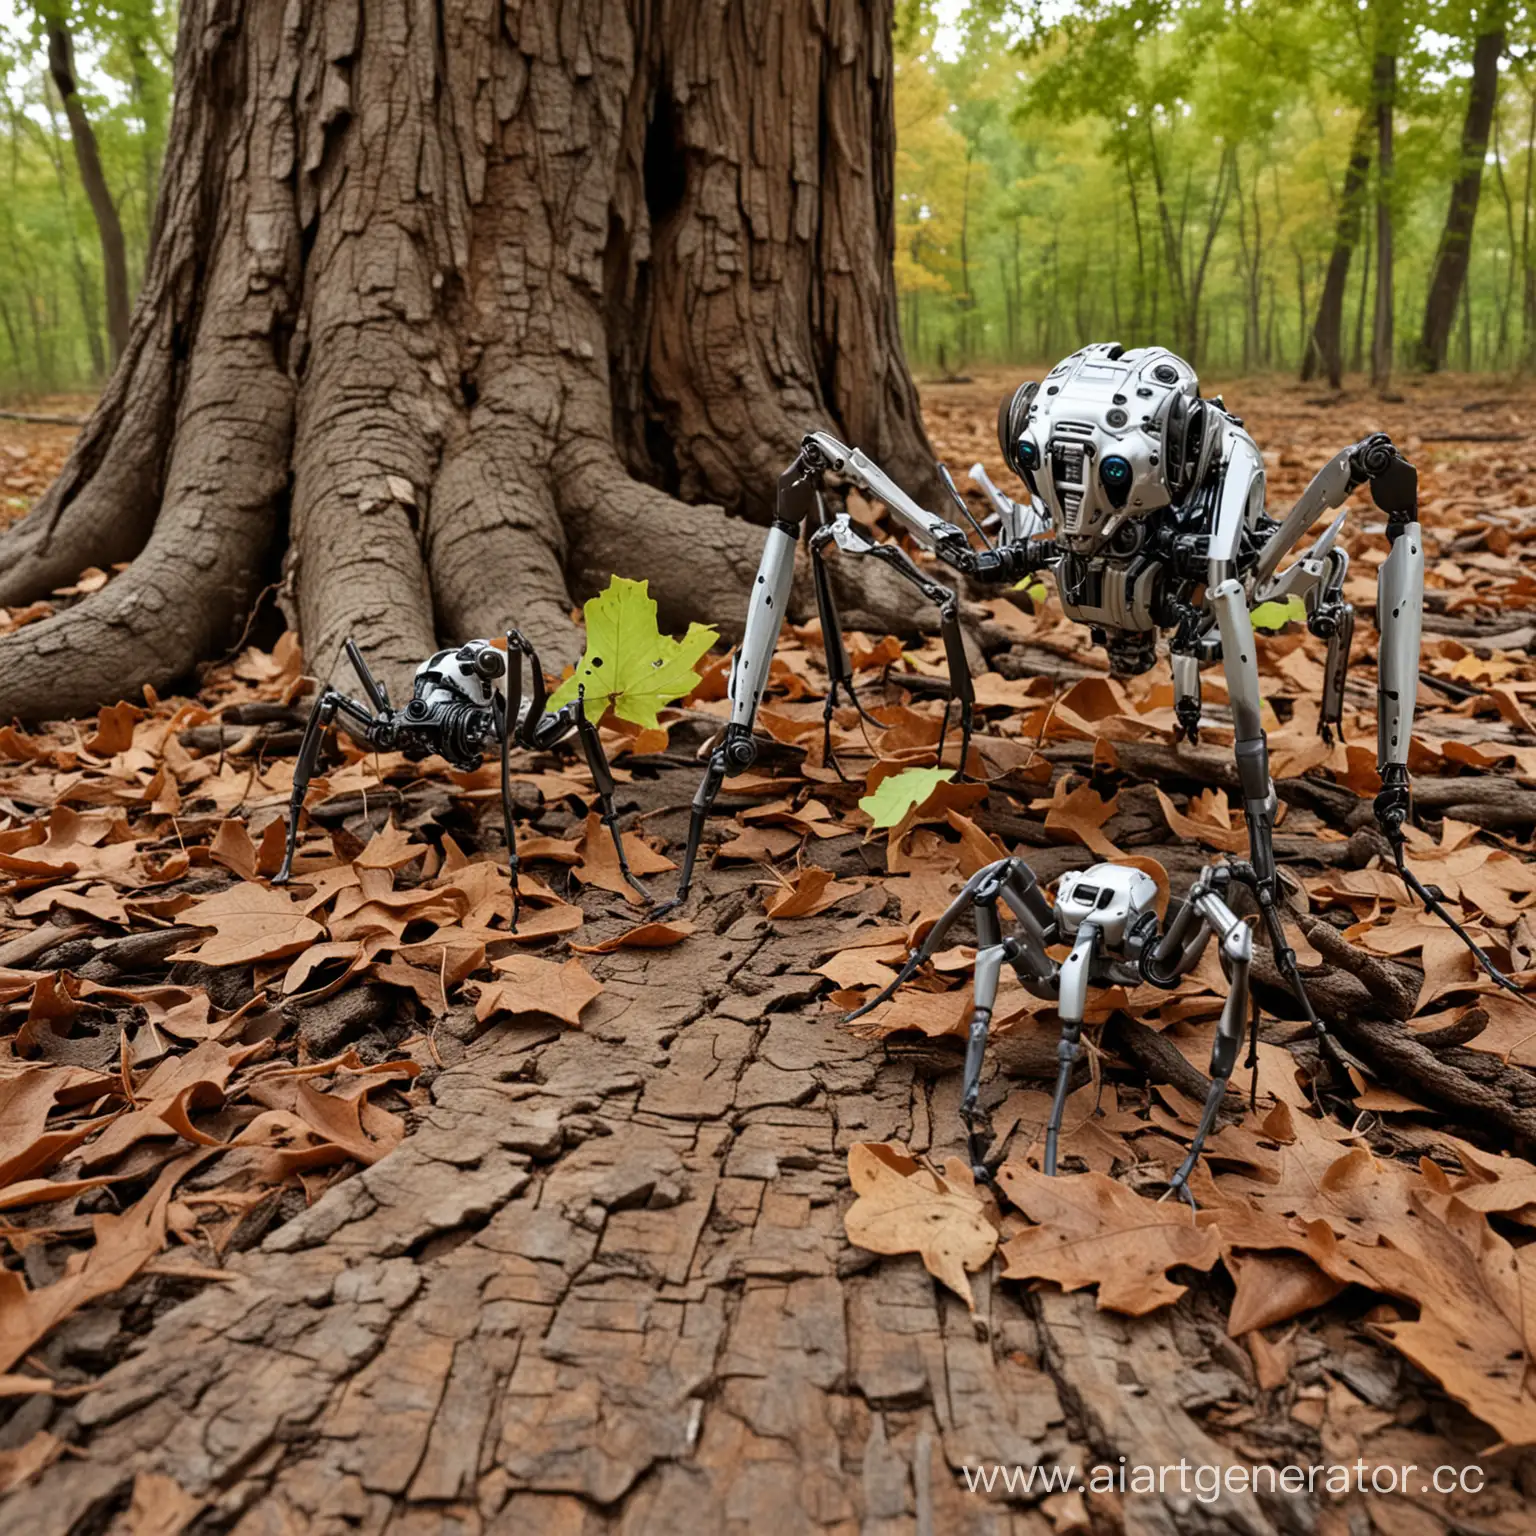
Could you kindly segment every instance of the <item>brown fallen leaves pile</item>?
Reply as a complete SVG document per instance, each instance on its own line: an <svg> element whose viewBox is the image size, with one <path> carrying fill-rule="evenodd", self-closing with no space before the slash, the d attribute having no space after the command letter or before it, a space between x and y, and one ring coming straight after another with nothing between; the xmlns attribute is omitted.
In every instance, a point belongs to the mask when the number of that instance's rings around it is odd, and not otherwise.
<svg viewBox="0 0 1536 1536"><path fill-rule="evenodd" d="M215 1283L229 1257L400 1142L452 1038L512 1020L579 1028L614 949L684 946L708 909L649 923L629 901L583 770L569 759L519 758L522 924L513 935L494 765L470 774L339 747L312 788L293 886L272 888L308 684L290 639L210 670L197 700L147 699L45 729L0 725L0 1374L9 1393L72 1390L37 1349L71 1313L148 1275ZM1319 1115L1296 1026L1268 1019L1255 1110L1227 1118L1194 1185L1201 1211L1154 1199L1189 1144L1199 1104L1106 1043L1069 1105L1059 1179L1034 1166L1048 1099L1027 1068L1055 1060L1050 1006L1006 985L996 1014L988 1109L1005 1161L994 1193L952 1158L960 1127L934 1122L934 1162L892 1145L858 1145L849 1154L849 1239L879 1253L915 1252L958 1295L991 1262L1009 1282L1097 1289L1100 1306L1139 1316L1177 1301L1201 1274L1227 1274L1229 1332L1247 1342L1261 1380L1284 1378L1291 1327L1349 1290L1376 1298L1370 1328L1510 1444L1536 1444L1536 1342L1525 1239L1536 1222L1536 1161L1379 1066L1358 1076L1350 1111ZM1173 698L1166 668L1119 681L1051 598L1009 592L968 607L973 636L997 665L976 678L981 730L966 766L976 783L899 777L937 766L944 657L937 639L848 636L861 696L876 723L842 707L823 756L824 653L817 624L787 627L759 723L768 743L759 768L730 781L711 838L719 871L754 884L757 908L780 933L814 945L829 1016L882 988L972 871L1013 850L1053 876L1099 858L1129 859L1176 895L1203 861L1245 848L1220 669L1208 671L1202 746L1172 750ZM1316 446L1385 425L1421 464L1431 559L1424 668L1413 760L1425 828L1412 833L1414 862L1509 972L1528 980L1536 964L1536 797L1535 520L1491 452L1424 454L1405 425L1364 401L1346 423L1282 399L1257 423L1278 504L1308 479ZM1342 742L1317 740L1322 645L1293 623L1261 645L1266 719L1282 799L1281 852L1294 877L1293 942L1314 976L1326 973L1300 922L1320 918L1418 996L1407 1017L1379 1018L1505 1070L1536 1068L1536 1012L1490 991L1453 937L1414 909L1364 826L1374 789L1374 570L1387 551L1378 517L1362 504L1346 537L1360 618ZM920 977L856 1027L871 1046L927 1050L958 1072L974 954L967 930ZM687 802L695 780L656 756L682 721L696 744L724 716L728 659L717 655L659 732L607 727L625 804L651 815ZM1129 1015L1203 1073L1226 986L1213 954L1173 992L1115 988L1094 996L1090 1025ZM947 417L942 446L953 463L981 456L1004 483L980 399ZM630 823L625 848L642 878L674 865ZM589 929L595 902L632 920ZM859 801L902 805L889 824ZM953 728L941 768L959 768Z"/></svg>
<svg viewBox="0 0 1536 1536"><path fill-rule="evenodd" d="M0 728L0 1235L11 1261L0 1269L0 1374L7 1396L60 1389L33 1349L65 1317L144 1274L217 1280L223 1262L355 1169L383 1158L405 1135L423 1074L441 1066L436 1031L527 1017L575 1026L601 988L578 953L556 960L529 950L580 931L584 912L532 873L542 861L603 892L623 889L607 831L585 814L586 778L532 764L519 777L533 795L578 806L573 836L526 835L522 924L514 935L505 852L468 854L433 818L464 804L460 836L475 836L474 807L496 805L482 778L350 752L316 791L292 886L275 888L292 763L284 754L305 710L297 651L284 643L274 656L252 650L212 675L200 702L150 700L103 710L96 721L33 731ZM692 930L684 921L636 926L588 949L675 945ZM673 867L633 833L625 841L632 863L646 873Z"/></svg>

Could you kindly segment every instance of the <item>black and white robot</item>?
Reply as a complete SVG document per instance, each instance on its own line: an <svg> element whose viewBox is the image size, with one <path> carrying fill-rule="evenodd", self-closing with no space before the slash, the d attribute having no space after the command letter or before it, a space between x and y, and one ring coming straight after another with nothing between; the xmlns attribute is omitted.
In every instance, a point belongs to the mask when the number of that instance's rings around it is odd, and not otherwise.
<svg viewBox="0 0 1536 1536"><path fill-rule="evenodd" d="M885 1001L943 947L958 919L968 910L973 916L977 946L971 1019L960 1102L973 1172L983 1182L991 1177L980 1130L979 1090L985 1050L1003 964L1011 966L1026 991L1055 1002L1061 1026L1058 1075L1046 1133L1043 1166L1049 1176L1056 1173L1058 1142L1073 1066L1078 1056L1089 989L1098 986L1151 984L1171 991L1199 961L1214 934L1229 986L1210 1059L1211 1085L1191 1148L1168 1188L1193 1203L1187 1183L1221 1107L1249 1013L1249 973L1252 957L1252 932L1222 899L1233 873L1223 864L1201 870L1184 901L1171 909L1164 927L1156 912L1157 885L1147 873L1133 867L1105 862L1059 878L1054 904L1045 897L1029 864L1015 856L988 865L973 875L893 981L848 1018L856 1019ZM1012 913L1017 931L1004 937L998 905ZM1070 945L1070 953L1059 963L1047 952L1055 945Z"/></svg>
<svg viewBox="0 0 1536 1536"><path fill-rule="evenodd" d="M285 884L291 879L300 815L327 727L337 723L362 745L381 751L398 751L413 762L438 754L464 773L480 767L488 751L499 751L504 832L511 876L514 932L519 918L518 874L509 755L513 747L549 751L575 733L580 742L597 792L601 819L611 835L623 876L644 901L651 899L629 869L613 799L615 783L595 725L587 718L582 694L558 710L547 710L547 688L538 655L520 631L507 632L505 652L483 639L439 651L420 664L414 677L412 699L397 710L351 638L344 649L367 699L366 705L327 685L318 692L300 745L290 804L285 855L273 884ZM523 699L523 661L531 670L532 693Z"/></svg>
<svg viewBox="0 0 1536 1536"><path fill-rule="evenodd" d="M1403 826L1410 813L1408 757L1417 685L1425 556L1417 511L1417 472L1380 432L1334 454L1278 522L1265 512L1265 470L1260 449L1220 398L1204 400L1191 365L1164 348L1088 345L1002 401L998 431L1003 457L1028 490L1017 502L1001 493L978 467L971 472L995 509L998 542L978 527L941 465L949 496L983 542L979 549L962 526L924 509L865 454L824 432L810 432L778 486L776 517L768 532L730 685L731 718L712 753L694 801L678 896L686 899L706 819L727 773L744 771L755 759L754 722L785 613L798 538L807 532L829 671L828 726L840 691L853 697L853 682L823 557L828 546L886 563L939 608L953 698L960 706L962 772L971 734L974 697L960 631L957 594L928 575L898 545L878 541L824 499L828 479L853 487L888 506L894 527L949 568L975 581L1011 584L1049 570L1066 614L1086 626L1120 676L1154 666L1159 639L1168 640L1181 732L1195 738L1201 718L1200 669L1219 662L1225 673L1235 737L1235 765L1249 837L1249 858L1231 863L1231 875L1254 891L1280 969L1331 1058L1340 1055L1310 1002L1283 930L1273 836L1276 803L1264 730L1251 606L1284 596L1301 598L1312 632L1329 640L1319 729L1330 738L1340 723L1355 614L1342 594L1349 558L1337 545L1342 512L1302 555L1284 563L1313 523L1364 485L1385 515L1391 550L1378 575L1379 792L1374 811L1406 884L1462 936L1490 977L1518 992L1404 862Z"/></svg>

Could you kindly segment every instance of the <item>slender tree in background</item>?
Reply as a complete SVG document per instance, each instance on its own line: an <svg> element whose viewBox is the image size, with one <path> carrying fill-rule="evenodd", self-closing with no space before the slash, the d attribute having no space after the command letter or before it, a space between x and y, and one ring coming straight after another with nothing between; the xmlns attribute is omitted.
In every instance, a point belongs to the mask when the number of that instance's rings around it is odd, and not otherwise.
<svg viewBox="0 0 1536 1536"><path fill-rule="evenodd" d="M1376 232L1376 282L1371 374L1373 387L1383 392L1389 389L1394 361L1394 304L1393 221L1394 110L1397 80L1397 55L1382 47L1375 56L1372 81L1377 147Z"/></svg>
<svg viewBox="0 0 1536 1536"><path fill-rule="evenodd" d="M1506 5L1483 6L1473 54L1473 66L1461 139L1460 161L1437 251L1427 294L1422 332L1417 351L1418 366L1434 372L1444 365L1450 332L1466 280L1484 167L1497 98L1499 63L1506 47Z"/></svg>
<svg viewBox="0 0 1536 1536"><path fill-rule="evenodd" d="M859 444L920 495L934 474L896 324L891 0L825 0L815 14L791 0L524 0L499 6L444 0L424 11L385 0L182 0L174 108L148 269L122 360L59 478L29 515L0 538L0 604L27 604L91 564L133 563L105 588L59 615L0 637L0 717L66 714L179 677L235 639L288 534L283 571L305 649L323 673L349 633L394 685L444 636L492 634L517 621L556 665L580 648L571 605L616 572L649 580L666 626L740 612L762 540L747 518L771 517L775 481L812 425ZM836 575L852 625L907 627L911 603L902 585L843 561Z"/></svg>
<svg viewBox="0 0 1536 1536"><path fill-rule="evenodd" d="M1315 320L1303 352L1301 379L1309 382L1321 368L1333 389L1341 388L1343 373L1343 319L1345 295L1353 253L1361 238L1362 214L1370 171L1373 116L1362 112L1355 132L1339 198L1333 245Z"/></svg>
<svg viewBox="0 0 1536 1536"><path fill-rule="evenodd" d="M42 6L40 11L47 33L49 69L68 122L77 167L98 227L102 255L108 335L114 363L120 358L128 343L131 302L126 251L121 222L104 173L95 133L80 97L75 70L73 41L65 11L53 6Z"/></svg>

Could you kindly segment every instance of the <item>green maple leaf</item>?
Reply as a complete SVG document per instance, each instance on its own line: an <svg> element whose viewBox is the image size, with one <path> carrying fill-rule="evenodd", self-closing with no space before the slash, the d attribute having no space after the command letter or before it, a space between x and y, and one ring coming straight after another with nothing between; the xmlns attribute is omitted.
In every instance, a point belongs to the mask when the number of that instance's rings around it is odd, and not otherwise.
<svg viewBox="0 0 1536 1536"><path fill-rule="evenodd" d="M588 718L596 722L611 709L619 719L644 727L657 727L659 709L690 692L699 680L694 666L720 638L715 628L693 623L680 641L659 633L656 602L649 596L647 582L614 577L605 591L585 603L586 651L575 672L550 697L548 707L555 710L574 699L583 688Z"/></svg>
<svg viewBox="0 0 1536 1536"><path fill-rule="evenodd" d="M938 768L915 768L906 770L883 779L873 792L859 800L859 808L871 817L876 829L897 826L912 807L923 805L933 794L940 784L951 781L955 771Z"/></svg>
<svg viewBox="0 0 1536 1536"><path fill-rule="evenodd" d="M1277 631L1292 621L1306 621L1307 615L1304 600L1293 595L1282 602L1275 601L1262 603L1251 611L1250 618L1254 629L1264 631Z"/></svg>

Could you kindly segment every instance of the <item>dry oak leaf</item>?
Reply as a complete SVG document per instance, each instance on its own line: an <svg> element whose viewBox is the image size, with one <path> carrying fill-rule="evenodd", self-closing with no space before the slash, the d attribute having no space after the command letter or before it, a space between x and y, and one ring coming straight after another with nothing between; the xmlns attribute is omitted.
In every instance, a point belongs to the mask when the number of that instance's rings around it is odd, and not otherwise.
<svg viewBox="0 0 1536 1536"><path fill-rule="evenodd" d="M1004 1277L1051 1280L1067 1291L1098 1285L1098 1307L1138 1317L1176 1301L1188 1288L1169 1280L1166 1270L1178 1265L1208 1272L1221 1256L1221 1240L1210 1217L1194 1214L1179 1201L1155 1202L1098 1172L1050 1177L1012 1160L999 1169L998 1180L1010 1199L1034 1224L1003 1245Z"/></svg>
<svg viewBox="0 0 1536 1536"><path fill-rule="evenodd" d="M1032 801L1031 809L1046 809L1045 826L1047 830L1063 833L1106 859L1115 860L1121 857L1120 852L1101 829L1115 814L1117 797L1113 796L1106 802L1086 781L1071 791L1065 775L1057 781L1051 798Z"/></svg>
<svg viewBox="0 0 1536 1536"><path fill-rule="evenodd" d="M376 832L354 863L360 868L374 868L399 870L429 852L426 845L412 841L410 833L399 828L391 814L385 827Z"/></svg>
<svg viewBox="0 0 1536 1536"><path fill-rule="evenodd" d="M1411 1195L1419 1176L1396 1160L1376 1158L1366 1146L1331 1124L1278 1102L1261 1121L1262 1135L1278 1144L1270 1162L1254 1177L1240 1172L1218 1176L1210 1200L1215 1206L1224 1240L1231 1245L1267 1250L1279 1247L1311 1252L1299 1224L1322 1222L1342 1239L1371 1240L1392 1234L1407 1217Z"/></svg>
<svg viewBox="0 0 1536 1536"><path fill-rule="evenodd" d="M210 966L231 966L289 957L325 936L323 927L304 915L300 907L283 891L246 880L195 903L181 915L188 925L215 930L212 935L195 948L179 950L169 957L173 960L194 960Z"/></svg>
<svg viewBox="0 0 1536 1536"><path fill-rule="evenodd" d="M597 813L588 814L578 846L579 861L574 871L576 878L584 884L596 886L636 903L640 898L623 877L610 832ZM634 832L621 833L626 858L633 874L639 878L675 869L676 865Z"/></svg>
<svg viewBox="0 0 1536 1536"><path fill-rule="evenodd" d="M72 876L99 878L124 886L136 883L131 868L139 854L138 841L127 835L127 824L120 814L81 814L63 805L56 805L49 817L44 836L36 841L36 829L22 829L30 834L25 842L17 843L17 851L0 851L0 872L13 875L16 889L44 884Z"/></svg>
<svg viewBox="0 0 1536 1536"><path fill-rule="evenodd" d="M571 948L579 953L605 954L626 948L663 948L677 945L695 931L695 924L686 920L675 920L670 922L658 921L639 924L594 945L571 944Z"/></svg>
<svg viewBox="0 0 1536 1536"><path fill-rule="evenodd" d="M551 1016L571 1026L578 1026L581 1012L603 991L603 984L587 972L580 960L573 958L561 965L535 956L515 954L496 961L493 966L500 979L482 986L476 1008L476 1019L482 1022L497 1014Z"/></svg>
<svg viewBox="0 0 1536 1536"><path fill-rule="evenodd" d="M864 887L862 882L844 882L835 880L831 871L812 865L799 869L793 883L785 882L765 901L765 914L772 919L790 919L817 915L841 900L859 893Z"/></svg>
<svg viewBox="0 0 1536 1536"><path fill-rule="evenodd" d="M849 1178L857 1197L844 1216L849 1242L880 1254L919 1253L928 1271L963 1299L974 1312L974 1300L967 1276L987 1263L998 1244L998 1231L988 1216L986 1203L958 1178L951 1180L921 1166L898 1146L890 1144L855 1143L848 1152Z"/></svg>
<svg viewBox="0 0 1536 1536"><path fill-rule="evenodd" d="M1413 1196L1416 1227L1405 1221L1403 1233L1372 1249L1349 1243L1352 1260L1383 1289L1415 1303L1421 1311L1418 1320L1378 1325L1378 1331L1417 1366L1437 1379L1446 1391L1496 1430L1506 1445L1536 1445L1536 1255L1515 1248L1455 1196Z"/></svg>
<svg viewBox="0 0 1536 1536"><path fill-rule="evenodd" d="M1248 835L1245 826L1233 826L1228 799L1222 790L1208 789L1190 797L1188 814L1179 812L1161 788L1156 786L1156 795L1170 830L1180 839L1187 839L1232 854L1244 853L1248 846Z"/></svg>
<svg viewBox="0 0 1536 1536"><path fill-rule="evenodd" d="M7 1370L25 1356L54 1326L88 1302L119 1290L160 1253L166 1242L167 1209L176 1185L195 1163L197 1154L181 1157L166 1167L139 1202L123 1214L101 1213L91 1218L95 1245L69 1262L62 1279L34 1291L19 1272L0 1268L0 1370Z"/></svg>

